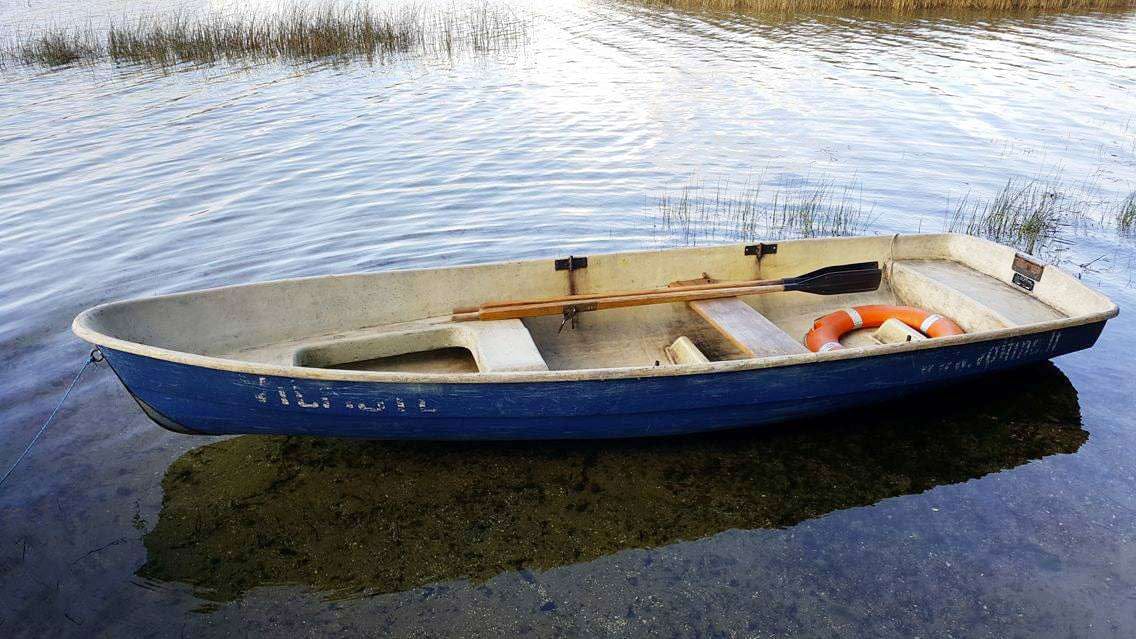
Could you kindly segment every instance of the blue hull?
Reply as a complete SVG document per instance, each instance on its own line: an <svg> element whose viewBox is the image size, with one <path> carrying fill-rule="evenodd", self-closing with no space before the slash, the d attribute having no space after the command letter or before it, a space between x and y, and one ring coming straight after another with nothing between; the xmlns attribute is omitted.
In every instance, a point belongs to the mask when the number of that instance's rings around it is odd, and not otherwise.
<svg viewBox="0 0 1136 639"><path fill-rule="evenodd" d="M486 440L609 438L672 435L783 421L888 399L955 380L1040 361L1090 347L1105 326L1102 322L1059 330L954 346L850 359L723 373L600 380L480 384L406 384L312 380L262 376L190 366L103 348L103 352L118 376L154 421L171 430L204 434L284 434L383 439Z"/></svg>

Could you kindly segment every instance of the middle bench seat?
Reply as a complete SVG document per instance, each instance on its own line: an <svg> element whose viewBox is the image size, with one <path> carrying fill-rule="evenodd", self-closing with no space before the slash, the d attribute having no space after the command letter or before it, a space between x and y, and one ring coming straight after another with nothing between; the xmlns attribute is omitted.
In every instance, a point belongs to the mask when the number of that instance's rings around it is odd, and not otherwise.
<svg viewBox="0 0 1136 639"><path fill-rule="evenodd" d="M688 303L690 308L713 326L722 335L750 357L766 357L807 353L808 349L774 324L763 315L740 299L735 297L729 298L694 301Z"/></svg>

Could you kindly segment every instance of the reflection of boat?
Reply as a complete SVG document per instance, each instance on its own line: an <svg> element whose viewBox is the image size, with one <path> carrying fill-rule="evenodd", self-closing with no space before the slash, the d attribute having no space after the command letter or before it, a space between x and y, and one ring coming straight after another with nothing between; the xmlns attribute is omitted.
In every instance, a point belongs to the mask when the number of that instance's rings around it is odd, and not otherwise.
<svg viewBox="0 0 1136 639"><path fill-rule="evenodd" d="M620 437L673 434L784 420L883 399L948 381L1043 360L1091 346L1118 307L1071 276L985 240L957 234L785 241L781 243L670 250L448 268L301 279L232 287L102 305L75 318L75 332L100 347L120 379L155 422L180 432L332 435L395 439L521 439ZM907 331L875 342L863 330L852 333L841 350L811 353L799 343L815 318L844 306L906 304L955 319L967 334L931 339ZM830 296L790 292L768 281L845 263L885 265L882 284L877 269L869 290ZM575 293L560 315L503 317L501 307L491 308L493 321L455 321L452 309L493 300L543 299ZM669 301L591 311L629 301ZM509 313L532 307L508 302ZM658 288L677 282L683 290Z"/></svg>
<svg viewBox="0 0 1136 639"><path fill-rule="evenodd" d="M706 537L726 530L788 526L830 512L974 478L1054 454L1075 452L1086 439L1074 388L1057 367L1047 364L1000 375L989 383L970 383L878 411L845 413L836 428L817 423L762 431L737 431L693 438L527 444L462 444L334 440L315 438L239 437L188 452L170 467L164 480L165 501L155 529L144 538L149 557L139 574L153 579L192 583L204 597L225 600L257 585L291 583L339 593L391 592L458 578L482 580L511 569L543 569L590 560L628 548L653 547ZM961 392L974 399L963 409L954 398Z"/></svg>

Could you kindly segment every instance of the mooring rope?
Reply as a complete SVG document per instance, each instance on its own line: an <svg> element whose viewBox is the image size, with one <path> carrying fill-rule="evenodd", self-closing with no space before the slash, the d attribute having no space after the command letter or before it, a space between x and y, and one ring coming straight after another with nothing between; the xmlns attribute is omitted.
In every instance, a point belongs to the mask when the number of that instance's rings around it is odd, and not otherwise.
<svg viewBox="0 0 1136 639"><path fill-rule="evenodd" d="M97 348L91 351L90 355L62 396L59 402L27 446L8 470L0 479L1 488L32 449L46 430L66 401L69 395L79 380L90 365L103 361L104 357Z"/></svg>

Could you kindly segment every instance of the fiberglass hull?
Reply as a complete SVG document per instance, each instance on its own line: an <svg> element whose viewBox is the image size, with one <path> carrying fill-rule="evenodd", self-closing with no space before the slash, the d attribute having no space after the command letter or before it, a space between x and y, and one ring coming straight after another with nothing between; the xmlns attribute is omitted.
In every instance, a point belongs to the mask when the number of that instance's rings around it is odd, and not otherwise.
<svg viewBox="0 0 1136 639"><path fill-rule="evenodd" d="M156 423L173 431L210 435L243 434L310 435L380 439L483 440L616 438L672 435L778 422L837 411L936 387L952 381L1045 360L1092 346L1104 326L1102 322L937 347L791 365L717 372L616 378L472 383L408 383L278 377L196 366L103 348L103 353L129 392Z"/></svg>

